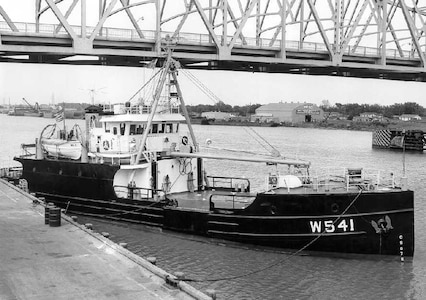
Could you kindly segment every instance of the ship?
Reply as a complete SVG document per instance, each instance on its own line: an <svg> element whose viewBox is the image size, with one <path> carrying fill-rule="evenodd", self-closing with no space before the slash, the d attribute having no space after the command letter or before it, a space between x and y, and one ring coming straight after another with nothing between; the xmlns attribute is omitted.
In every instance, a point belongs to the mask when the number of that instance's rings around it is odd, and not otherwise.
<svg viewBox="0 0 426 300"><path fill-rule="evenodd" d="M26 180L30 191L64 209L67 214L79 214L111 220L136 223L221 240L286 249L295 253L370 254L411 257L414 253L414 192L409 189L407 177L396 178L395 174L386 179L383 173L361 168L346 168L333 172L313 171L311 162L286 158L275 151L268 156L251 155L245 152L238 154L220 154L203 151L194 134L177 76L180 65L168 50L162 61L162 66L143 88L154 83L151 97L137 102L127 101L120 104L87 107L85 115L85 129L71 137L61 128L58 136L44 134L35 141L35 150L25 149L25 154L14 158L23 165L22 180ZM220 174L210 174L205 167L205 160L232 160L253 169L253 163L265 164L272 169L267 173L263 187L254 187L243 171L240 176L230 176L225 168ZM78 155L73 151L52 151L51 145L59 145L80 142Z"/></svg>

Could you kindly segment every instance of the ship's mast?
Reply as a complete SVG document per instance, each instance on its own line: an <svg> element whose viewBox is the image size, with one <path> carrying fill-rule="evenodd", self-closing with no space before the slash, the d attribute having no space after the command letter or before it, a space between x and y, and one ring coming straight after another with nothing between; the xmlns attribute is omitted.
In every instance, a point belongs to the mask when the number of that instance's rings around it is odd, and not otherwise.
<svg viewBox="0 0 426 300"><path fill-rule="evenodd" d="M181 110L185 118L193 143L196 152L198 149L198 145L196 141L195 135L191 125L189 115L187 111L180 87L177 80L177 75L176 75L179 64L177 61L172 58L172 52L170 47L166 48L167 54L166 58L163 65L158 84L155 90L153 102L151 106L150 114L148 118L146 130L144 132L140 143L138 148L138 152L133 164L138 164L141 158L146 145L147 138L151 127L154 116L156 112L167 77L172 77L177 92Z"/></svg>

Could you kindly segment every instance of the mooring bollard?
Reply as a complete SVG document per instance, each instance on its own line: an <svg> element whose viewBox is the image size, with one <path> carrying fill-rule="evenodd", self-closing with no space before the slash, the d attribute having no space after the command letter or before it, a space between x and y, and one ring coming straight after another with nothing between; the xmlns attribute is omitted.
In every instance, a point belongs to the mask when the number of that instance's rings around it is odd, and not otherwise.
<svg viewBox="0 0 426 300"><path fill-rule="evenodd" d="M213 289L207 289L206 292L207 296L211 297L213 300L216 300L216 291Z"/></svg>
<svg viewBox="0 0 426 300"><path fill-rule="evenodd" d="M151 263L151 264L156 265L156 257L147 257L146 260Z"/></svg>
<svg viewBox="0 0 426 300"><path fill-rule="evenodd" d="M53 207L49 209L49 225L52 227L57 227L61 226L61 209L57 207Z"/></svg>

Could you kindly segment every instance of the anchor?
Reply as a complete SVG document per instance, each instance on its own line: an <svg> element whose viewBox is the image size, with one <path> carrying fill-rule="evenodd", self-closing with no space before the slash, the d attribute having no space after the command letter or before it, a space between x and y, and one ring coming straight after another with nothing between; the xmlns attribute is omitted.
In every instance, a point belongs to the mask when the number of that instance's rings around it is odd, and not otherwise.
<svg viewBox="0 0 426 300"><path fill-rule="evenodd" d="M390 217L386 215L384 218L380 218L376 223L373 219L371 222L372 227L374 228L377 234L385 234L389 232L389 231L393 229L393 226L391 225L391 221Z"/></svg>

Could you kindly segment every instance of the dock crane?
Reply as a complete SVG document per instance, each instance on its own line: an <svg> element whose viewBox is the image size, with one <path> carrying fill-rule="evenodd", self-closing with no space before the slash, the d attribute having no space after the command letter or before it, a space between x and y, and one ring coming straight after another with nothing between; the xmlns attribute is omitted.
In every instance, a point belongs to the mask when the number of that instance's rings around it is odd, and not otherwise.
<svg viewBox="0 0 426 300"><path fill-rule="evenodd" d="M38 102L37 101L33 107L25 98L22 98L23 101L33 110L35 111L33 112L40 112L40 110Z"/></svg>

